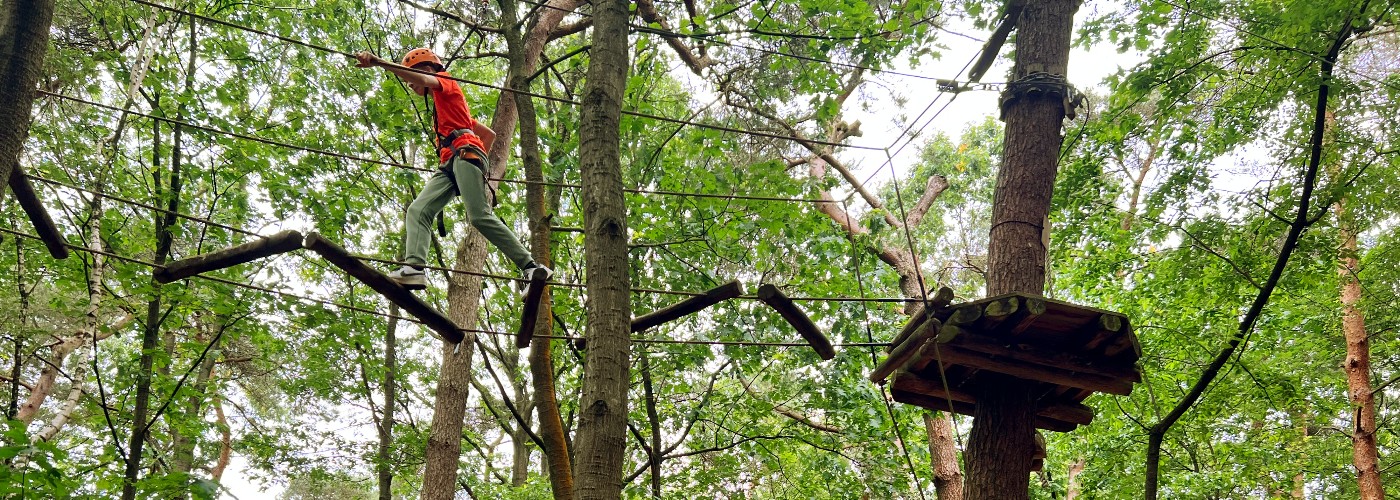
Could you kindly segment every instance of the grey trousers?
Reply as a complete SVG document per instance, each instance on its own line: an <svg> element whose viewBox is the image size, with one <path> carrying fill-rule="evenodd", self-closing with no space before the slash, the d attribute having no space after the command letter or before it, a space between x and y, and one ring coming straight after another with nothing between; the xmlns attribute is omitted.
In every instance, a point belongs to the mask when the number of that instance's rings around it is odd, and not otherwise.
<svg viewBox="0 0 1400 500"><path fill-rule="evenodd" d="M425 263L430 244L431 222L455 195L453 182L454 178L463 198L466 209L467 221L518 267L523 267L533 260L530 254L520 242L517 237L494 213L486 198L486 187L482 169L472 162L454 156L451 160L451 174L441 169L434 173L407 211L405 224L406 242L404 262L422 267Z"/></svg>

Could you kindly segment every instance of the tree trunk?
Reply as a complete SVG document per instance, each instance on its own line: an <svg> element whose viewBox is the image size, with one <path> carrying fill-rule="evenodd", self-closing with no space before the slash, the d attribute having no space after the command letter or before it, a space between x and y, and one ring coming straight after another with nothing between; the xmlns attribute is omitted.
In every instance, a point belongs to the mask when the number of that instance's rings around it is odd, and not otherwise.
<svg viewBox="0 0 1400 500"><path fill-rule="evenodd" d="M640 369L643 380L644 398L650 433L650 441L648 454L651 483L652 497L658 499L662 498L660 462L662 454L660 421L657 409L655 392L653 386L653 379L650 368L649 358L645 352L641 355L641 364Z"/></svg>
<svg viewBox="0 0 1400 500"><path fill-rule="evenodd" d="M393 477L392 458L393 428L395 424L394 412L396 407L397 339L396 335L399 322L398 316L400 309L396 306L391 306L385 332L385 349L384 358L385 370L383 383L384 399L382 414L378 427L379 435L376 464L380 500L392 500L392 481Z"/></svg>
<svg viewBox="0 0 1400 500"><path fill-rule="evenodd" d="M541 299L534 335L530 348L529 359L535 406L539 423L539 434L544 444L545 464L555 500L571 499L574 493L573 473L567 442L557 399L552 358L552 340L546 337L553 336L552 291L546 286ZM530 96L518 93L515 96L519 117L521 162L527 179L532 183L527 185L526 199L530 230L530 244L534 260L542 265L553 266L549 227L552 215L547 207L546 187L538 183L544 181L543 168L539 147L538 120L533 100ZM511 88L525 90L529 84L520 78L512 81Z"/></svg>
<svg viewBox="0 0 1400 500"><path fill-rule="evenodd" d="M1338 218L1341 254L1338 269L1341 280L1342 331L1346 344L1346 356L1343 368L1347 378L1349 399L1353 408L1353 420L1351 429L1353 465L1356 469L1360 498L1364 500L1377 500L1385 498L1381 480L1376 435L1377 428L1375 402L1371 382L1369 342L1363 313L1358 306L1362 295L1362 288L1358 278L1359 268L1358 247L1354 222L1347 217L1344 200L1335 203L1333 208Z"/></svg>
<svg viewBox="0 0 1400 500"><path fill-rule="evenodd" d="M54 8L53 0L9 0L0 5L0 67L0 180L8 181L19 162L28 133L36 85L42 72L44 56L47 49ZM4 200L4 190L0 187L0 200Z"/></svg>
<svg viewBox="0 0 1400 500"><path fill-rule="evenodd" d="M988 253L987 292L989 296L1012 292L1040 295L1045 290L1047 250L1043 239L1062 140L1061 127L1066 110L1061 99L1035 98L1028 94L1006 104L1002 112L1006 122L1003 160L996 183ZM967 496L979 499L1027 499L1034 450L1034 382L1001 375L982 374L980 386L973 388L977 403L965 457L967 461ZM1041 71L1065 76L1076 0L1049 0L1027 3L1020 20L1013 80Z"/></svg>
<svg viewBox="0 0 1400 500"><path fill-rule="evenodd" d="M216 426L220 434L220 446L218 458L210 473L212 481L216 483L221 482L222 476L230 462L232 448L231 443L232 439L231 432L227 419L222 406L222 398L214 397L212 403L216 416Z"/></svg>
<svg viewBox="0 0 1400 500"><path fill-rule="evenodd" d="M586 338L588 346L581 399L576 458L578 462L576 499L618 499L622 493L622 466L625 458L630 356L630 280L627 241L627 224L620 163L620 117L628 69L628 0L597 0L594 4L593 46L580 113L580 164L585 225L585 250L587 306Z"/></svg>
<svg viewBox="0 0 1400 500"><path fill-rule="evenodd" d="M1086 463L1084 457L1078 457L1071 465L1067 474L1067 487L1066 500L1077 500L1081 494L1080 487L1079 477L1085 469Z"/></svg>
<svg viewBox="0 0 1400 500"><path fill-rule="evenodd" d="M151 283L153 296L147 304L146 319L142 339L142 347L136 383L136 398L124 478L122 500L134 500L136 493L136 484L139 474L142 452L149 429L147 419L154 360L151 352L158 347L161 322L163 318L161 311L162 285L152 277ZM152 124L155 131L153 145L152 171L156 197L166 203L166 212L152 211L155 222L156 250L153 262L157 265L163 265L168 258L173 241L171 229L176 222L173 214L178 212L181 187L179 148L177 144L172 153L169 189L162 185L159 163L160 142L159 121ZM153 107L158 107L159 99L158 93Z"/></svg>
<svg viewBox="0 0 1400 500"><path fill-rule="evenodd" d="M931 413L925 412L923 416L931 455L935 490L938 500L960 500L964 499L962 474L957 460L951 415L941 411L936 417Z"/></svg>
<svg viewBox="0 0 1400 500"><path fill-rule="evenodd" d="M465 331L463 340L458 345L443 341L441 370L435 396L434 414L426 446L424 480L420 498L425 500L452 499L457 488L457 474L461 451L462 432L470 378L470 367L476 334ZM476 327L480 308L482 278L476 274L466 275L454 274L449 277L449 317L462 328L471 329ZM469 228L468 235L458 247L455 268L475 273L481 273L487 256L487 242L478 231Z"/></svg>

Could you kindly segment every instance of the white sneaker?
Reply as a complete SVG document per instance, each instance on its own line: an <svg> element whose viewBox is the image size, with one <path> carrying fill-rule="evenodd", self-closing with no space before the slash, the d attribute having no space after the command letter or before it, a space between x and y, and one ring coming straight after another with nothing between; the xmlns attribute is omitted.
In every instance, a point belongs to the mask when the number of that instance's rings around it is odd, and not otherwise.
<svg viewBox="0 0 1400 500"><path fill-rule="evenodd" d="M522 281L517 282L517 288L522 293L528 290L529 285L531 281L538 278L547 281L552 277L553 273L550 268L532 262L522 269Z"/></svg>
<svg viewBox="0 0 1400 500"><path fill-rule="evenodd" d="M426 276L423 270L415 268L411 266L406 265L387 274L389 278L408 290L421 290L427 288L427 283Z"/></svg>

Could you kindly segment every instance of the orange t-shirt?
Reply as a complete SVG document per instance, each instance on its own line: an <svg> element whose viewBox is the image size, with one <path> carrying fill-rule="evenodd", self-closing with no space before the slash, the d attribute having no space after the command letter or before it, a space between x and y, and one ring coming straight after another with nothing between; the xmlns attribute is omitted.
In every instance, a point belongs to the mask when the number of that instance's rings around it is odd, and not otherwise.
<svg viewBox="0 0 1400 500"><path fill-rule="evenodd" d="M475 130L476 123L459 85L457 81L448 78L449 74L445 71L436 73L441 89L430 89L436 112L435 132L439 135L433 139L436 146L438 138L450 135L452 131L460 129ZM474 133L460 135L452 144L452 149L440 148L440 161L446 162L452 157L454 149L467 145L475 146L484 152L486 148L481 139Z"/></svg>

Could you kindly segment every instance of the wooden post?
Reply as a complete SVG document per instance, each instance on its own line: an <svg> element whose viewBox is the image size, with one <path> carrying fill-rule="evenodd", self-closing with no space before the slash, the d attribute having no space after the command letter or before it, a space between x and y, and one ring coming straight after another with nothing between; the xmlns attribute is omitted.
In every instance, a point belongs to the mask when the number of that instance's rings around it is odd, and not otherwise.
<svg viewBox="0 0 1400 500"><path fill-rule="evenodd" d="M430 328L437 332L443 339L453 343L460 343L464 336L459 327L450 319L423 301L382 273L373 269L351 255L342 248L314 232L306 236L304 247L321 255L328 261L367 285L407 312L422 320Z"/></svg>
<svg viewBox="0 0 1400 500"><path fill-rule="evenodd" d="M778 312L789 323L798 331L824 361L834 358L835 352L829 340L811 320L808 316L795 306L792 301L772 284L765 284L760 286L757 294L758 298Z"/></svg>
<svg viewBox="0 0 1400 500"><path fill-rule="evenodd" d="M636 333L680 318L697 312L726 300L742 295L743 289L740 281L734 280L709 290L702 295L692 297L667 307L633 319L631 323L631 332Z"/></svg>
<svg viewBox="0 0 1400 500"><path fill-rule="evenodd" d="M163 284L192 276L209 271L226 268L278 254L290 252L302 248L303 236L295 230L286 230L264 238L214 252L176 261L156 270L154 276L156 281Z"/></svg>
<svg viewBox="0 0 1400 500"><path fill-rule="evenodd" d="M915 333L894 348L884 362L877 366L868 377L872 382L880 383L896 370L904 366L910 359L919 354L925 341L935 336L941 329L942 325L940 321L934 318L929 318Z"/></svg>
<svg viewBox="0 0 1400 500"><path fill-rule="evenodd" d="M44 243L54 259L65 259L70 255L66 242L39 198L28 178L19 166L15 165L8 183L21 207L31 221L37 234Z"/></svg>
<svg viewBox="0 0 1400 500"><path fill-rule="evenodd" d="M520 324L517 333L516 344L517 348L522 349L530 346L539 314L541 301L546 284L546 280L541 276L535 273L530 281L524 297Z"/></svg>
<svg viewBox="0 0 1400 500"><path fill-rule="evenodd" d="M901 343L921 325L926 320L945 311L954 297L954 292L949 288L945 286L939 288L933 297L926 303L918 303L910 315L910 321L902 328L900 332L886 348L886 352L890 352L893 348Z"/></svg>

